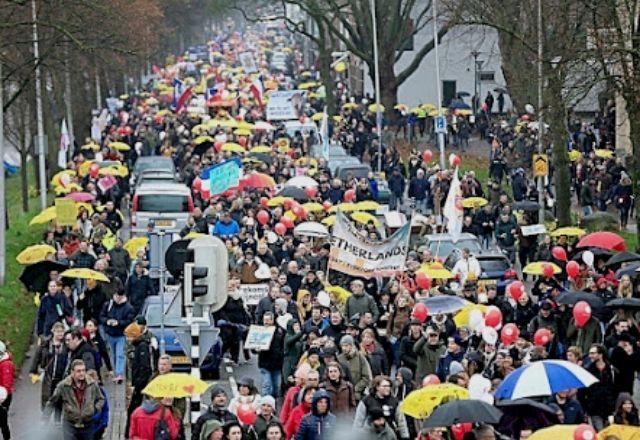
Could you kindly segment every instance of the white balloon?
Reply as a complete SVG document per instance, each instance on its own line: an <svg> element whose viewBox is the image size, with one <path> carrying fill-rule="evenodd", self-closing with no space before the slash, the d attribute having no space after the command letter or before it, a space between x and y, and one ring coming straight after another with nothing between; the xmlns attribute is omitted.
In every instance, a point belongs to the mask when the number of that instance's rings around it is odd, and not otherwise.
<svg viewBox="0 0 640 440"><path fill-rule="evenodd" d="M482 337L484 341L488 344L493 345L497 342L498 336L496 329L492 327L487 326L483 328L482 333Z"/></svg>
<svg viewBox="0 0 640 440"><path fill-rule="evenodd" d="M473 310L469 312L469 326L472 331L476 331L476 330L479 326L484 324L484 318L483 314L480 310L476 309Z"/></svg>
<svg viewBox="0 0 640 440"><path fill-rule="evenodd" d="M491 381L480 374L473 374L469 380L468 387L469 395L470 399L481 399L491 388Z"/></svg>
<svg viewBox="0 0 640 440"><path fill-rule="evenodd" d="M591 267L593 266L594 259L594 255L592 251L591 251L588 250L583 252L582 257L583 262L588 266Z"/></svg>
<svg viewBox="0 0 640 440"><path fill-rule="evenodd" d="M322 306L325 307L329 307L330 305L330 298L328 294L324 291L322 290L323 291L319 291L317 298L318 303Z"/></svg>
<svg viewBox="0 0 640 440"><path fill-rule="evenodd" d="M279 316L276 320L277 324L282 328L285 330L287 329L287 325L289 321L293 319L293 317L290 313L286 313L286 314Z"/></svg>
<svg viewBox="0 0 640 440"><path fill-rule="evenodd" d="M525 111L530 114L534 114L535 112L535 108L530 104L526 104L525 107Z"/></svg>
<svg viewBox="0 0 640 440"><path fill-rule="evenodd" d="M8 396L8 392L6 388L1 386L0 387L0 404L4 402Z"/></svg>

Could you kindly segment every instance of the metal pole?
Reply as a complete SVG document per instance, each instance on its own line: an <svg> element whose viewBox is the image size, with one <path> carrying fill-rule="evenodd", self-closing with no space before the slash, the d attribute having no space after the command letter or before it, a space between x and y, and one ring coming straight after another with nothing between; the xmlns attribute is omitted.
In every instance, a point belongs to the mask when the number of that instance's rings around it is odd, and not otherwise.
<svg viewBox="0 0 640 440"><path fill-rule="evenodd" d="M162 313L161 314L161 323L160 321L161 332L159 344L160 348L160 354L162 355L166 354L165 322L164 284L164 275L165 269L164 256L162 256L159 271L160 269L159 280L159 293ZM164 239L165 233L162 229L158 233L159 241L161 249L164 251Z"/></svg>
<svg viewBox="0 0 640 440"><path fill-rule="evenodd" d="M439 60L439 48L437 20L437 0L433 0L432 8L433 16L433 27L434 39L435 59L436 71L437 95L438 117L443 118L442 109L442 97ZM445 142L444 133L440 132L437 134L438 138L438 142L440 153L440 166L443 171L446 167L445 154Z"/></svg>
<svg viewBox="0 0 640 440"><path fill-rule="evenodd" d="M478 63L477 59L480 53L479 51L475 50L471 52L474 60L474 96L472 104L473 113L476 114L477 110L477 105L476 105L479 100L478 87L478 72L477 74L478 67Z"/></svg>
<svg viewBox="0 0 640 440"><path fill-rule="evenodd" d="M67 127L69 138L69 149L68 154L70 151L72 155L75 141L73 120L71 86L71 60L69 59L69 55L68 44L65 47L65 56L66 60L65 73L65 97L66 115Z"/></svg>
<svg viewBox="0 0 640 440"><path fill-rule="evenodd" d="M377 24L375 0L370 0L370 6L372 18L373 42L374 66L375 88L376 112L376 128L378 135L378 172L382 172L382 116L380 98L380 83L379 68L378 47Z"/></svg>
<svg viewBox="0 0 640 440"><path fill-rule="evenodd" d="M96 108L97 110L101 110L102 106L101 89L100 78L97 66L96 68L95 73L95 77L96 99Z"/></svg>
<svg viewBox="0 0 640 440"><path fill-rule="evenodd" d="M4 113L3 109L4 103L4 97L2 69L2 64L0 61L0 163L2 164L0 168L0 285L4 285L5 281L6 267L6 217L8 213L5 207L5 187L4 152L4 125L3 121ZM26 164L21 164L21 166L26 166Z"/></svg>
<svg viewBox="0 0 640 440"><path fill-rule="evenodd" d="M538 71L537 87L538 99L537 107L538 115L538 154L544 154L543 139L544 128L543 115L543 44L542 9L542 0L537 0L537 7L538 41L538 61L537 65ZM538 222L543 224L545 218L544 175L538 178L537 185L538 189L539 217Z"/></svg>
<svg viewBox="0 0 640 440"><path fill-rule="evenodd" d="M35 85L36 109L38 145L37 144L39 159L39 176L41 209L44 210L47 206L47 193L46 170L44 138L43 115L41 88L41 74L39 62L39 48L38 37L37 18L36 1L32 0L32 16L33 46L35 65Z"/></svg>

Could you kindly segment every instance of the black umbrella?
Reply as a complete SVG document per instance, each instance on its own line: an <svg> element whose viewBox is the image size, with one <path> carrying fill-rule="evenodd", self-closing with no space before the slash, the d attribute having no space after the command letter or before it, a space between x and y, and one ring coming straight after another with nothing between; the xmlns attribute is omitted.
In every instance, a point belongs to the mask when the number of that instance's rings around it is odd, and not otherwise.
<svg viewBox="0 0 640 440"><path fill-rule="evenodd" d="M580 291L567 291L562 293L557 297L556 302L560 304L573 305L580 301L585 301L594 309L601 309L605 307L604 301L600 297L593 293L586 292Z"/></svg>
<svg viewBox="0 0 640 440"><path fill-rule="evenodd" d="M574 257L570 258L575 261L582 261L582 256L585 251L591 251L596 259L599 258L609 258L613 253L613 252L605 249L592 247L593 248L581 248L581 250L572 256Z"/></svg>
<svg viewBox="0 0 640 440"><path fill-rule="evenodd" d="M606 266L612 266L624 263L635 261L640 261L640 254L635 253L631 252L624 251L618 253L614 255L607 261Z"/></svg>
<svg viewBox="0 0 640 440"><path fill-rule="evenodd" d="M621 309L640 310L640 298L617 298L606 303L606 307L617 309Z"/></svg>
<svg viewBox="0 0 640 440"><path fill-rule="evenodd" d="M499 87L497 87L493 89L494 92L499 93L508 93L506 89Z"/></svg>
<svg viewBox="0 0 640 440"><path fill-rule="evenodd" d="M277 196L288 197L292 198L296 200L305 202L309 200L309 198L306 194L302 188L290 186L285 186L282 190L277 193Z"/></svg>
<svg viewBox="0 0 640 440"><path fill-rule="evenodd" d="M515 202L512 206L514 210L529 211L534 212L539 210L540 206L537 202L526 200L522 200L524 201Z"/></svg>
<svg viewBox="0 0 640 440"><path fill-rule="evenodd" d="M464 97L468 97L472 95L468 92L464 91L461 91L457 93L457 96L460 98Z"/></svg>
<svg viewBox="0 0 640 440"><path fill-rule="evenodd" d="M636 271L640 268L640 263L629 263L631 264L627 264L616 271L615 275L616 279L621 279L623 275L627 275L632 278L638 276L639 272Z"/></svg>
<svg viewBox="0 0 640 440"><path fill-rule="evenodd" d="M437 407L433 412L423 423L423 428L430 428L445 427L460 423L484 423L495 424L499 422L502 416L502 411L491 405L481 400L456 400L444 404Z"/></svg>
<svg viewBox="0 0 640 440"><path fill-rule="evenodd" d="M201 156L205 154L209 148L210 148L215 144L212 142L207 140L195 146L192 154Z"/></svg>
<svg viewBox="0 0 640 440"><path fill-rule="evenodd" d="M273 163L273 158L267 153L251 153L250 152L249 157L254 158L268 165L272 165Z"/></svg>
<svg viewBox="0 0 640 440"><path fill-rule="evenodd" d="M47 285L49 281L49 275L51 271L61 272L68 269L68 265L63 264L55 261L45 260L25 267L19 278L20 281L24 284L28 291L43 293L47 291Z"/></svg>
<svg viewBox="0 0 640 440"><path fill-rule="evenodd" d="M513 437L518 438L521 430L525 427L536 430L558 423L557 417L554 410L550 406L534 400L526 398L498 401L495 405L503 411L503 415L497 428L499 432Z"/></svg>

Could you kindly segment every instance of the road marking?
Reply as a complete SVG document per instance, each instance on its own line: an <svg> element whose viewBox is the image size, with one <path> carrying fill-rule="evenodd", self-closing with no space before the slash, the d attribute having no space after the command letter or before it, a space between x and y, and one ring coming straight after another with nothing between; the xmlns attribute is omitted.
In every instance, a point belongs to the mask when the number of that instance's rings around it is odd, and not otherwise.
<svg viewBox="0 0 640 440"><path fill-rule="evenodd" d="M227 358L222 358L224 359L225 367L227 373L230 386L233 396L236 397L239 395L238 390L237 383L233 375L233 368L231 364L231 360Z"/></svg>

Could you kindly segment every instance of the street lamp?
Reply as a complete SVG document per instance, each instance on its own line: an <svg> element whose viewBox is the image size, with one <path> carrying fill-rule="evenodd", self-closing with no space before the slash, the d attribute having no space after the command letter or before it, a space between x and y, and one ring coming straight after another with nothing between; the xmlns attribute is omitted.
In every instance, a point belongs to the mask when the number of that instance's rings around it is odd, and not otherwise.
<svg viewBox="0 0 640 440"><path fill-rule="evenodd" d="M478 88L478 69L482 66L482 62L477 59L481 52L474 49L471 53L474 60L474 95L472 105L473 111L475 115L477 112L477 104L480 99Z"/></svg>

